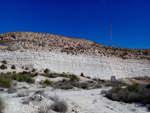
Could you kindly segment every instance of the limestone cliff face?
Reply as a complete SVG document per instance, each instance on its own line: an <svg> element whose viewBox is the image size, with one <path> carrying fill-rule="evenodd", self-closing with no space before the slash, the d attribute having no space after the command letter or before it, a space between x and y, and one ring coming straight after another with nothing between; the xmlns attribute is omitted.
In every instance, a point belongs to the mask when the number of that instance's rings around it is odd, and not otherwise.
<svg viewBox="0 0 150 113"><path fill-rule="evenodd" d="M43 69L48 68L52 71L57 72L61 72L59 73L66 72L73 73L79 75L83 72L85 76L89 76L93 78L108 79L110 79L111 74L112 75L116 75L117 78L122 78L140 76L150 76L150 61L146 60L136 60L115 58L101 57L95 57L80 55L68 55L64 53L48 52L27 51L22 52L18 51L0 51L0 61L4 59L6 59L9 64L14 64L20 66L28 67L33 68Z"/></svg>
<svg viewBox="0 0 150 113"><path fill-rule="evenodd" d="M10 64L14 64L20 66L34 68L43 69L48 68L52 71L60 73L67 72L79 75L83 72L85 76L89 76L93 78L110 79L110 75L114 75L118 78L122 78L140 76L150 76L150 49L131 49L112 47L107 47L88 40L72 38L70 38L58 35L40 33L24 32L14 32L8 33L0 34L0 61L5 60Z"/></svg>

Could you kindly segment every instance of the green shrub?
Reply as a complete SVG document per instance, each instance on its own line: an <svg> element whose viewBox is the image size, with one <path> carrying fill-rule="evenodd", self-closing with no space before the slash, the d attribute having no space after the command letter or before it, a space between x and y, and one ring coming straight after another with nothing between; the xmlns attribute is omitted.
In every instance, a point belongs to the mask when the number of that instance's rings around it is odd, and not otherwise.
<svg viewBox="0 0 150 113"><path fill-rule="evenodd" d="M34 83L36 81L30 77L27 77L25 81L25 82L30 83Z"/></svg>
<svg viewBox="0 0 150 113"><path fill-rule="evenodd" d="M8 88L11 87L12 83L12 80L10 76L8 75L1 74L0 77L0 87Z"/></svg>
<svg viewBox="0 0 150 113"><path fill-rule="evenodd" d="M129 85L128 84L127 89L132 92L137 92L139 89L139 84L137 83L133 83L132 85Z"/></svg>
<svg viewBox="0 0 150 113"><path fill-rule="evenodd" d="M16 66L14 65L12 65L11 69L16 69Z"/></svg>
<svg viewBox="0 0 150 113"><path fill-rule="evenodd" d="M51 74L47 73L43 73L45 74L40 74L42 75L50 78L63 77L67 77L65 78L69 77L69 75L65 73L49 73Z"/></svg>
<svg viewBox="0 0 150 113"><path fill-rule="evenodd" d="M68 74L63 72L63 73L60 74L58 73L55 74L61 77L69 77L69 75Z"/></svg>
<svg viewBox="0 0 150 113"><path fill-rule="evenodd" d="M7 65L6 67L3 63L0 67L0 69L3 69L1 70L7 69Z"/></svg>
<svg viewBox="0 0 150 113"><path fill-rule="evenodd" d="M12 78L15 80L19 81L20 82L34 83L35 82L34 79L32 79L30 75L20 74L13 74Z"/></svg>
<svg viewBox="0 0 150 113"><path fill-rule="evenodd" d="M43 81L42 80L41 84L44 85L50 86L53 85L53 81L51 81L47 79Z"/></svg>
<svg viewBox="0 0 150 113"><path fill-rule="evenodd" d="M70 81L72 82L76 82L74 81L78 82L79 80L79 78L75 75L72 74L70 77Z"/></svg>
<svg viewBox="0 0 150 113"><path fill-rule="evenodd" d="M31 74L24 74L18 73L20 74L13 74L12 77L13 80L16 80L20 82L24 82L22 81L29 83L34 83L35 81L36 80L32 79Z"/></svg>
<svg viewBox="0 0 150 113"><path fill-rule="evenodd" d="M40 75L51 78L56 78L57 76L53 73L47 74L49 73L42 73L44 74L40 74Z"/></svg>

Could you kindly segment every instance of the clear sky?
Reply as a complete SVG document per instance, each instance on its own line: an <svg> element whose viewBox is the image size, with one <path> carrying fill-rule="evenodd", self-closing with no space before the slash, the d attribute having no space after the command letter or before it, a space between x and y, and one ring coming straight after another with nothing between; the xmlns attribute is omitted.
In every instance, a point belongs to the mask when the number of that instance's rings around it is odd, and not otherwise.
<svg viewBox="0 0 150 113"><path fill-rule="evenodd" d="M36 32L49 33L78 38L88 39L103 45L109 45L109 24L111 24L112 28L113 46L117 47L134 48L150 48L150 0L0 0L0 33L3 33L17 31L27 31Z"/></svg>

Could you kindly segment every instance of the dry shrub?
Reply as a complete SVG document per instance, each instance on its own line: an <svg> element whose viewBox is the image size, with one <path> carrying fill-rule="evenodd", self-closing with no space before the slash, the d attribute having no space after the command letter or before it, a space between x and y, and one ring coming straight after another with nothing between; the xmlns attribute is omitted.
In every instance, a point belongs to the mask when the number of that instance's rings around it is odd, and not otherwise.
<svg viewBox="0 0 150 113"><path fill-rule="evenodd" d="M82 82L84 83L75 82L73 83L72 83L74 87L85 89L89 89L89 87L88 83Z"/></svg>
<svg viewBox="0 0 150 113"><path fill-rule="evenodd" d="M52 97L49 98L54 102L51 106L49 106L45 109L39 109L41 110L37 113L50 113L51 111L52 110L56 112L64 113L68 111L68 107L67 103L63 100L61 100L56 96Z"/></svg>
<svg viewBox="0 0 150 113"><path fill-rule="evenodd" d="M0 69L3 69L1 70L7 69L7 65L6 67L3 63L0 67Z"/></svg>
<svg viewBox="0 0 150 113"><path fill-rule="evenodd" d="M2 98L0 96L0 113L3 113L4 107L5 109L4 103Z"/></svg>
<svg viewBox="0 0 150 113"><path fill-rule="evenodd" d="M114 81L109 81L111 80L107 81L103 84L106 86L114 86L112 87L121 86L125 86L127 84L121 81L116 80Z"/></svg>
<svg viewBox="0 0 150 113"><path fill-rule="evenodd" d="M146 85L143 85L135 83L131 85L128 85L126 88L114 87L110 90L106 91L102 91L102 94L103 92L106 96L107 97L110 99L118 101L131 102L137 102L145 104L150 104L150 89L148 89Z"/></svg>
<svg viewBox="0 0 150 113"><path fill-rule="evenodd" d="M7 92L10 94L18 92L17 91L17 89L13 87L9 87L11 88L8 88Z"/></svg>
<svg viewBox="0 0 150 113"><path fill-rule="evenodd" d="M16 66L14 65L12 65L11 69L16 69Z"/></svg>
<svg viewBox="0 0 150 113"><path fill-rule="evenodd" d="M59 89L63 89L67 90L68 89L72 89L73 87L72 83L71 82L66 80L67 81L59 81L55 83L54 82L53 88Z"/></svg>
<svg viewBox="0 0 150 113"><path fill-rule="evenodd" d="M41 82L40 83L40 84L49 86L53 85L53 81L51 81L47 79Z"/></svg>
<svg viewBox="0 0 150 113"><path fill-rule="evenodd" d="M8 61L4 60L2 61L1 62L1 63L6 64L8 63L6 62Z"/></svg>
<svg viewBox="0 0 150 113"><path fill-rule="evenodd" d="M44 70L44 73L50 73L50 70L48 68Z"/></svg>
<svg viewBox="0 0 150 113"><path fill-rule="evenodd" d="M82 74L81 72L80 76L85 77L83 72Z"/></svg>
<svg viewBox="0 0 150 113"><path fill-rule="evenodd" d="M33 67L32 72L36 72L36 68L35 70Z"/></svg>
<svg viewBox="0 0 150 113"><path fill-rule="evenodd" d="M67 112L68 108L68 106L66 102L64 101L57 101L49 107L51 108L51 109L56 112L63 112L63 113Z"/></svg>

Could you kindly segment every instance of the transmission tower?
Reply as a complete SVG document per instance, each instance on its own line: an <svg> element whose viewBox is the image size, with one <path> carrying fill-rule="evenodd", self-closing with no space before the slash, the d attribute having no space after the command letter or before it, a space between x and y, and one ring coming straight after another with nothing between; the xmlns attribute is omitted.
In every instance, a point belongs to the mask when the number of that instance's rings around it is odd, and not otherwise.
<svg viewBox="0 0 150 113"><path fill-rule="evenodd" d="M112 32L111 23L109 26L109 46L112 47L113 46L112 39Z"/></svg>

